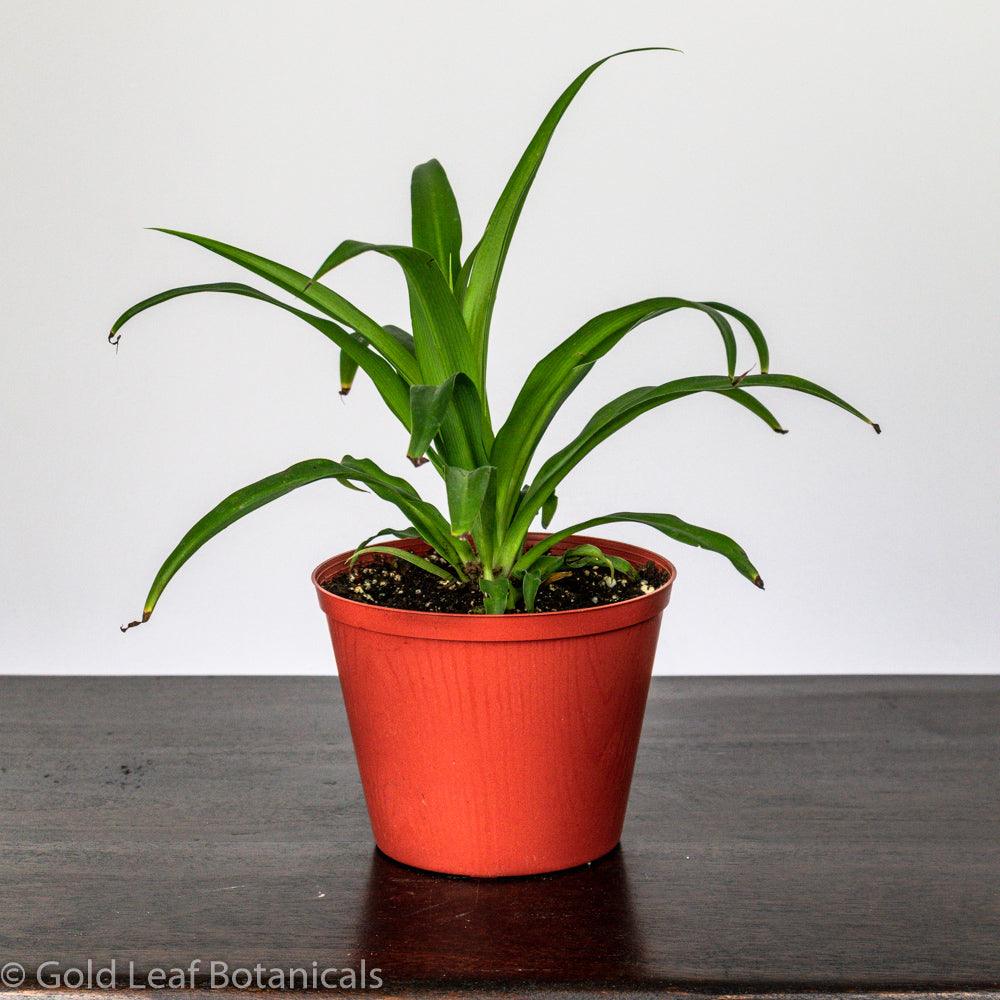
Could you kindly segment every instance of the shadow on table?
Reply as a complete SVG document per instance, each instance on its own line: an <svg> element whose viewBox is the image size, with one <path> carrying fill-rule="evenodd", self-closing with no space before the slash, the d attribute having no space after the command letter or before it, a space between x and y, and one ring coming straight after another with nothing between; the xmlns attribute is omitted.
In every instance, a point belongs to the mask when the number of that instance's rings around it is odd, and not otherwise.
<svg viewBox="0 0 1000 1000"><path fill-rule="evenodd" d="M445 968L450 983L472 977L479 983L566 982L567 968L579 982L606 984L641 979L644 962L643 942L633 910L625 855L618 849L589 866L547 876L492 880L448 877L427 873L398 864L377 851L373 851L353 958L381 968L388 987L394 981L441 983Z"/></svg>

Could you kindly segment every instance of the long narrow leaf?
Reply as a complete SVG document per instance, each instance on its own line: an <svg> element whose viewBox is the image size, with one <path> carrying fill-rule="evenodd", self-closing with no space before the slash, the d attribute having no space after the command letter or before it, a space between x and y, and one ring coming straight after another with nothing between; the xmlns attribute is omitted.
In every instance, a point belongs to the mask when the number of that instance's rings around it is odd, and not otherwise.
<svg viewBox="0 0 1000 1000"><path fill-rule="evenodd" d="M727 558L738 571L758 587L763 589L763 580L744 550L731 538L718 532L687 523L674 515L658 513L619 512L586 520L551 535L525 552L515 565L515 572L521 572L529 569L556 544L575 534L604 524L620 522L632 522L644 524L654 528L676 541L717 552Z"/></svg>
<svg viewBox="0 0 1000 1000"><path fill-rule="evenodd" d="M411 225L413 246L428 253L438 264L452 290L460 274L462 231L459 209L449 181L442 165L435 158L413 169L411 181Z"/></svg>
<svg viewBox="0 0 1000 1000"><path fill-rule="evenodd" d="M340 245L315 274L314 283L335 266L363 253L375 253L392 259L402 270L408 287L414 324L413 334L415 354L423 382L436 383L459 371L465 372L478 386L481 382L463 318L446 279L431 256L422 249L395 245L365 243L361 241L347 240ZM313 283L309 290L326 287Z"/></svg>
<svg viewBox="0 0 1000 1000"><path fill-rule="evenodd" d="M536 514L550 499L564 478L600 443L649 410L696 393L707 392L719 394L745 407L777 432L785 432L776 418L764 405L740 388L735 388L727 378L722 376L696 376L671 381L658 386L641 387L622 394L597 411L576 436L542 465L517 509L516 516L511 527L509 545L517 545ZM502 558L509 559L514 555L508 550L502 553Z"/></svg>
<svg viewBox="0 0 1000 1000"><path fill-rule="evenodd" d="M512 407L507 419L497 433L490 460L498 468L498 481L506 485L498 497L498 516L503 523L510 515L531 460L545 431L556 412L593 364L606 354L630 332L651 319L681 309L690 309L707 314L721 335L726 352L728 373L731 380L735 377L736 343L730 324L721 313L701 303L675 297L662 297L641 301L603 313L590 320L538 362L529 374Z"/></svg>
<svg viewBox="0 0 1000 1000"><path fill-rule="evenodd" d="M536 380L538 395L532 400L527 399L523 388L510 413L498 432L490 452L490 461L498 469L497 514L500 523L507 523L523 497L525 489L524 483L531 460L542 437L561 406L591 371L596 362L590 362L572 367L558 388L543 387L540 380Z"/></svg>
<svg viewBox="0 0 1000 1000"><path fill-rule="evenodd" d="M872 427L876 433L881 434L881 426L850 404L824 387L800 377L788 374L764 374L747 376L738 383L744 388L763 387L783 388L814 396L837 406L858 418Z"/></svg>
<svg viewBox="0 0 1000 1000"><path fill-rule="evenodd" d="M767 374L769 366L769 351L765 336L757 323L745 313L731 306L717 302L706 302L705 305L717 311L730 316L737 320L747 331L757 351L761 373Z"/></svg>
<svg viewBox="0 0 1000 1000"><path fill-rule="evenodd" d="M422 499L412 485L406 480L387 473L371 460L345 456L341 463L353 481L360 482L381 498L393 504L405 514L422 537L441 555L459 570L464 560L451 535L449 522L435 506Z"/></svg>
<svg viewBox="0 0 1000 1000"><path fill-rule="evenodd" d="M387 554L407 562L439 578L453 582L457 580L455 576L442 567L412 552L398 547L377 545L360 549L354 552L349 561L350 565L354 564L359 557L369 553Z"/></svg>
<svg viewBox="0 0 1000 1000"><path fill-rule="evenodd" d="M375 540L387 536L391 536L400 539L406 539L419 537L419 533L412 527L401 529L385 528L368 537L356 546L356 551L363 549L371 544Z"/></svg>
<svg viewBox="0 0 1000 1000"><path fill-rule="evenodd" d="M476 389L474 396L464 393L456 395L456 414L447 414L444 423L445 458L452 464L471 465L492 442L488 411L464 321L457 303L445 278L432 257L422 250L401 246L368 244L357 241L344 241L338 260L368 252L383 255L395 261L403 272L408 286L413 327L413 344L420 377L410 380L415 383L437 385L458 374L465 376ZM322 276L325 265L316 273Z"/></svg>
<svg viewBox="0 0 1000 1000"><path fill-rule="evenodd" d="M350 484L349 471L339 463L326 459L312 459L295 464L287 469L234 492L198 521L185 535L163 563L155 577L146 599L141 619L122 627L124 631L149 619L164 589L179 569L209 540L230 525L253 511L298 488L322 479L335 478Z"/></svg>
<svg viewBox="0 0 1000 1000"><path fill-rule="evenodd" d="M348 239L343 241L330 253L310 279L307 287L310 287L335 268L365 252L368 248L368 244L352 239Z"/></svg>
<svg viewBox="0 0 1000 1000"><path fill-rule="evenodd" d="M478 243L471 251L462 265L458 276L454 284L453 291L459 303L464 304L465 297L467 293L469 280L478 250Z"/></svg>
<svg viewBox="0 0 1000 1000"><path fill-rule="evenodd" d="M454 448L450 449L451 460L453 464L459 463L472 466L488 464L489 450L493 442L488 416L485 412L485 404L480 395L479 391L468 376L462 372L454 377L453 406L456 418L460 426L463 440L468 445L469 453L468 459ZM445 431L450 430L447 421L442 426Z"/></svg>
<svg viewBox="0 0 1000 1000"><path fill-rule="evenodd" d="M485 370L490 324L501 274L512 237L525 201L555 130L573 99L591 75L606 62L618 56L643 51L677 51L664 47L644 47L614 53L595 62L578 75L560 96L545 117L526 148L501 194L487 224L476 252L476 257L468 278L468 285L463 298L463 310L475 349Z"/></svg>
<svg viewBox="0 0 1000 1000"><path fill-rule="evenodd" d="M402 347L396 339L370 317L344 298L325 286L313 283L303 274L293 269L246 250L209 238L170 229L156 228L161 232L192 242L237 264L271 282L283 290L309 303L321 311L355 330L394 366L408 382L418 382L422 380L414 357Z"/></svg>
<svg viewBox="0 0 1000 1000"><path fill-rule="evenodd" d="M370 460L346 456L341 462L325 459L306 460L233 493L197 522L170 554L159 570L148 594L141 619L124 626L124 630L148 620L163 590L182 565L208 540L245 515L299 487L323 479L336 479L349 488L357 489L356 483L361 483L381 498L393 504L410 519L419 535L462 574L463 557L450 535L449 523L433 505L424 500L406 480L389 475Z"/></svg>
<svg viewBox="0 0 1000 1000"><path fill-rule="evenodd" d="M340 361L341 389L339 393L343 396L348 394L352 386L357 369L357 365L353 358L342 351ZM383 329L397 340L409 353L413 354L413 336L398 327L388 324L383 324ZM354 337L364 343L364 339L355 333Z"/></svg>
<svg viewBox="0 0 1000 1000"><path fill-rule="evenodd" d="M277 307L305 321L327 337L341 348L341 371L343 376L343 357L347 357L352 364L358 365L369 375L383 399L406 428L410 427L408 386L392 366L379 354L369 348L365 339L344 329L329 319L316 316L281 301L248 285L232 282L184 286L163 291L140 302L126 310L114 323L109 334L109 341L115 345L119 342L123 326L136 316L148 309L178 297L201 293L220 293L233 294L261 301Z"/></svg>
<svg viewBox="0 0 1000 1000"><path fill-rule="evenodd" d="M383 329L398 341L398 343L411 354L415 356L414 342L413 335L398 326L390 324L383 324Z"/></svg>

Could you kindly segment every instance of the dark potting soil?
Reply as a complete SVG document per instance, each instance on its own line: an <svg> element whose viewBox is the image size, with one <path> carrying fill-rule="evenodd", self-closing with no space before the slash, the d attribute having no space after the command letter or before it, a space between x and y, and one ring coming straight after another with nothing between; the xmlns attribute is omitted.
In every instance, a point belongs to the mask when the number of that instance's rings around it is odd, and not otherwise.
<svg viewBox="0 0 1000 1000"><path fill-rule="evenodd" d="M467 614L482 613L483 595L476 582L453 582L441 579L409 563L390 556L379 556L323 582L323 587L331 593L361 603L406 610ZM536 596L536 612L572 610L616 603L648 593L667 582L668 574L650 561L632 578L619 573L610 578L606 571L591 567L572 570L568 575L541 585Z"/></svg>

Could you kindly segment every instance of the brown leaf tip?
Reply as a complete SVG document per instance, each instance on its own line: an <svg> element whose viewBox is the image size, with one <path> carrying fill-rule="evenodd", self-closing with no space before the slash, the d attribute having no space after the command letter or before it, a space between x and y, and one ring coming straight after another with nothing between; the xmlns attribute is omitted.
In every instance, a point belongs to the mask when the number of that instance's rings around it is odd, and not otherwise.
<svg viewBox="0 0 1000 1000"><path fill-rule="evenodd" d="M875 430L876 434L881 434L881 428L879 424L873 422L872 425L873 429Z"/></svg>
<svg viewBox="0 0 1000 1000"><path fill-rule="evenodd" d="M753 582L755 586L764 591L764 583L761 577L758 575L754 577Z"/></svg>
<svg viewBox="0 0 1000 1000"><path fill-rule="evenodd" d="M133 621L125 625L120 626L120 632L125 633L132 628L140 625L149 620L151 613L152 612L146 611L143 614L141 619Z"/></svg>
<svg viewBox="0 0 1000 1000"><path fill-rule="evenodd" d="M350 391L352 386L349 384L342 384L338 394L343 397L348 395Z"/></svg>
<svg viewBox="0 0 1000 1000"><path fill-rule="evenodd" d="M787 434L788 430L784 428L780 427L775 427L774 429L776 433L781 434Z"/></svg>
<svg viewBox="0 0 1000 1000"><path fill-rule="evenodd" d="M417 456L407 455L407 457L412 464L415 468L419 467L428 462L428 458L425 456Z"/></svg>

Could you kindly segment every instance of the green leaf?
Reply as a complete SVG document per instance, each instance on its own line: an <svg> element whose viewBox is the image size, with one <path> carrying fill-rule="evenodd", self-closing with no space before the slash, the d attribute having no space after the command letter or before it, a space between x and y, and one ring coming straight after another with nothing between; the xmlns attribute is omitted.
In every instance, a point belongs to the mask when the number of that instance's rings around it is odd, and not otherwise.
<svg viewBox="0 0 1000 1000"><path fill-rule="evenodd" d="M480 578L479 585L485 596L484 603L486 614L503 614L511 605L512 598L514 594L511 583L506 577L498 577L493 579Z"/></svg>
<svg viewBox="0 0 1000 1000"><path fill-rule="evenodd" d="M480 513L494 468L487 466L470 469L448 466L445 471L445 476L452 536L462 536L471 531Z"/></svg>
<svg viewBox="0 0 1000 1000"><path fill-rule="evenodd" d="M401 529L385 528L370 536L357 545L355 551L358 551L368 546L377 539L387 536L391 536L401 539L415 538L420 537L418 532L412 527Z"/></svg>
<svg viewBox="0 0 1000 1000"><path fill-rule="evenodd" d="M725 347L730 385L735 377L736 343L730 324L721 313L700 303L674 297L662 297L641 301L603 313L590 320L538 362L529 374L512 407L507 419L497 433L490 460L497 467L501 493L497 496L500 521L509 519L534 453L555 413L596 362L639 325L661 315L682 309L690 309L707 314L721 335Z"/></svg>
<svg viewBox="0 0 1000 1000"><path fill-rule="evenodd" d="M769 349L764 335L758 324L747 314L731 306L717 302L706 302L705 305L734 318L746 329L757 350L761 373L767 374L769 366Z"/></svg>
<svg viewBox="0 0 1000 1000"><path fill-rule="evenodd" d="M478 243L469 254L462 265L458 276L454 284L453 290L456 298L459 303L464 303L465 296L467 292L468 283L475 260L478 248Z"/></svg>
<svg viewBox="0 0 1000 1000"><path fill-rule="evenodd" d="M754 396L740 388L734 388L723 390L726 397L742 405L756 415L775 432L781 434L789 433L780 423L773 413L761 402Z"/></svg>
<svg viewBox="0 0 1000 1000"><path fill-rule="evenodd" d="M588 565L592 564L595 560L604 562L606 558L601 549L592 543L585 543L573 547L561 553L562 557L568 564L572 566L574 562Z"/></svg>
<svg viewBox="0 0 1000 1000"><path fill-rule="evenodd" d="M718 393L745 407L776 430L783 431L775 417L764 405L740 388L735 388L726 376L696 376L671 381L658 386L641 387L622 394L597 411L580 432L565 446L543 463L521 501L512 520L507 544L498 556L504 565L516 557L518 548L536 513L547 502L566 475L588 455L597 445L647 411L672 401L700 392Z"/></svg>
<svg viewBox="0 0 1000 1000"><path fill-rule="evenodd" d="M428 253L437 263L448 282L449 288L454 288L460 272L461 258L462 229L458 205L444 169L435 158L414 168L411 181L412 246Z"/></svg>
<svg viewBox="0 0 1000 1000"><path fill-rule="evenodd" d="M197 522L181 540L160 568L149 591L141 620L129 624L126 629L148 620L163 590L178 570L205 542L245 515L299 487L323 479L336 479L348 488L356 489L355 483L361 483L378 496L393 504L413 521L414 529L433 549L453 566L459 579L464 580L463 557L450 535L449 525L438 509L423 499L406 480L389 475L370 460L345 456L341 462L324 459L313 459L301 462L233 493Z"/></svg>
<svg viewBox="0 0 1000 1000"><path fill-rule="evenodd" d="M481 364L481 372L485 372L490 322L495 303L500 277L515 228L527 196L555 130L571 102L590 76L604 63L621 55L643 51L677 51L664 47L644 47L617 52L599 60L580 73L560 96L547 114L526 148L501 194L486 226L470 271L463 301L463 311L474 347Z"/></svg>
<svg viewBox="0 0 1000 1000"><path fill-rule="evenodd" d="M340 395L345 396L350 392L357 369L357 365L353 358L342 351L340 357L340 370L341 386ZM413 344L412 335L398 327L383 323L383 329L391 335L412 354L413 350ZM357 334L352 334L359 342L364 343L364 339Z"/></svg>
<svg viewBox="0 0 1000 1000"><path fill-rule="evenodd" d="M324 276L342 264L354 258L368 250L368 244L352 239L346 239L339 244L325 259L309 281L307 287L310 287L317 282Z"/></svg>
<svg viewBox="0 0 1000 1000"><path fill-rule="evenodd" d="M435 576L448 581L457 582L456 577L442 567L410 551L392 546L370 546L355 551L348 562L352 566L359 557L368 553L378 553L387 554L411 564Z"/></svg>
<svg viewBox="0 0 1000 1000"><path fill-rule="evenodd" d="M413 382L437 383L457 372L465 372L480 389L480 376L462 315L448 283L432 257L423 250L404 246L375 244L347 239L336 249L318 271L312 281L317 281L334 266L362 253L375 253L393 260L403 272L410 295L414 351L422 377L409 380ZM309 290L326 287L315 283Z"/></svg>
<svg viewBox="0 0 1000 1000"><path fill-rule="evenodd" d="M522 595L524 606L526 611L531 612L535 611L535 601L537 593L542 581L541 577L535 570L526 570L522 576L521 585Z"/></svg>
<svg viewBox="0 0 1000 1000"><path fill-rule="evenodd" d="M194 243L235 263L271 282L285 291L311 304L322 312L354 329L395 367L407 382L422 382L415 359L398 341L376 322L344 298L325 286L312 283L305 275L291 268L237 247L210 238L163 228L156 230Z"/></svg>
<svg viewBox="0 0 1000 1000"><path fill-rule="evenodd" d="M406 454L415 467L421 465L433 439L438 436L445 459L451 463L469 465L485 463L486 449L482 435L479 396L467 375L458 372L437 385L414 385L410 390L411 439Z"/></svg>
<svg viewBox="0 0 1000 1000"><path fill-rule="evenodd" d="M354 481L360 482L381 498L393 504L406 515L422 538L461 573L464 558L451 536L449 523L435 506L424 500L407 480L389 474L369 459L361 459L345 456L340 463Z"/></svg>
<svg viewBox="0 0 1000 1000"><path fill-rule="evenodd" d="M225 282L177 287L161 292L142 301L127 310L113 323L108 340L116 346L120 340L122 327L130 320L147 309L175 298L197 293L228 293L250 298L273 305L305 321L340 347L342 360L345 355L369 375L383 399L399 420L409 429L410 425L408 391L408 386L392 366L379 354L369 348L365 338L344 329L327 318L316 316L292 306L245 284L232 282Z"/></svg>
<svg viewBox="0 0 1000 1000"><path fill-rule="evenodd" d="M620 557L611 555L607 557L610 563L612 570L628 577L635 577L638 573L637 568L631 563Z"/></svg>
<svg viewBox="0 0 1000 1000"><path fill-rule="evenodd" d="M594 566L603 566L613 572L613 567L610 560L598 546L588 543L573 547L561 554L566 565L573 569Z"/></svg>
<svg viewBox="0 0 1000 1000"><path fill-rule="evenodd" d="M558 504L558 498L554 491L544 502L541 509L541 522L543 530L547 528L555 514Z"/></svg>
<svg viewBox="0 0 1000 1000"><path fill-rule="evenodd" d="M570 549L561 554L560 561L572 568L578 568L586 566L606 567L613 579L616 572L630 577L635 575L636 571L635 567L626 560L620 557L609 555L597 546L592 544L585 544Z"/></svg>
<svg viewBox="0 0 1000 1000"><path fill-rule="evenodd" d="M588 544L576 546L562 553L558 560L572 568L578 568L590 566L606 568L613 579L616 572L630 577L636 574L636 568L625 559L607 554L596 545ZM541 565L541 560L536 565Z"/></svg>
<svg viewBox="0 0 1000 1000"><path fill-rule="evenodd" d="M458 305L444 276L432 258L422 250L400 246L368 244L346 240L353 254L373 252L394 260L403 272L408 286L413 332L413 345L420 376L409 380L415 384L439 385L451 376L464 375L475 390L474 394L463 392L456 394L455 414L445 414L443 444L448 463L466 466L480 464L492 439L486 402L466 328Z"/></svg>
<svg viewBox="0 0 1000 1000"><path fill-rule="evenodd" d="M784 388L814 396L836 405L870 425L877 433L881 433L880 425L838 396L821 386L797 376L786 374L764 374L744 377L739 383L742 388L767 387Z"/></svg>
<svg viewBox="0 0 1000 1000"><path fill-rule="evenodd" d="M438 434L452 400L456 376L453 375L438 385L413 385L410 389L410 405L412 432L406 455L414 465L419 465L426 461L425 454L434 437Z"/></svg>
<svg viewBox="0 0 1000 1000"><path fill-rule="evenodd" d="M519 507L527 490L524 481L532 458L542 437L561 406L592 369L594 361L573 367L560 389L553 391L540 387L535 399L536 409L531 413L526 401L519 395L514 406L522 405L517 413L513 408L496 437L490 452L490 460L498 469L497 511L500 523L507 523Z"/></svg>
<svg viewBox="0 0 1000 1000"><path fill-rule="evenodd" d="M340 378L340 388L339 393L342 397L348 395L352 387L354 379L358 370L358 364L353 358L342 350L340 354L339 370Z"/></svg>
<svg viewBox="0 0 1000 1000"><path fill-rule="evenodd" d="M249 513L302 486L324 479L333 478L341 480L350 485L350 471L337 462L325 459L312 459L298 463L279 473L267 477L235 492L226 498L203 517L188 531L163 563L156 575L148 594L141 619L123 627L124 631L149 619L164 589L176 573L208 540Z"/></svg>
<svg viewBox="0 0 1000 1000"><path fill-rule="evenodd" d="M545 555L537 559L532 565L532 570L538 574L543 582L547 581L551 576L557 572L563 571L565 567L564 557L561 555Z"/></svg>
<svg viewBox="0 0 1000 1000"><path fill-rule="evenodd" d="M393 337L412 354L415 356L414 347L414 342L412 334L397 326L390 324L383 324L383 329Z"/></svg>
<svg viewBox="0 0 1000 1000"><path fill-rule="evenodd" d="M479 391L468 376L460 372L455 378L452 403L458 428L468 451L468 459L451 447L448 452L452 463L473 466L488 464L489 449L493 441L489 425L489 417ZM456 426L448 424L447 419L442 429L448 436L448 445L456 431Z"/></svg>
<svg viewBox="0 0 1000 1000"><path fill-rule="evenodd" d="M763 581L744 550L732 539L718 532L690 524L673 515L658 513L619 512L586 520L549 536L528 550L515 564L514 572L522 572L528 570L554 545L575 534L603 524L622 522L631 522L645 524L658 530L674 540L721 554L744 576L763 590Z"/></svg>
<svg viewBox="0 0 1000 1000"><path fill-rule="evenodd" d="M513 561L536 513L569 472L598 444L650 409L699 392L714 392L743 406L777 432L784 433L784 429L767 407L743 388L772 387L791 389L815 396L840 407L879 430L879 426L845 401L819 385L792 375L760 375L744 377L737 388L722 376L699 376L675 380L659 386L644 387L627 392L600 409L574 439L542 465L521 502L509 530L507 542L498 554L499 564L506 565Z"/></svg>

